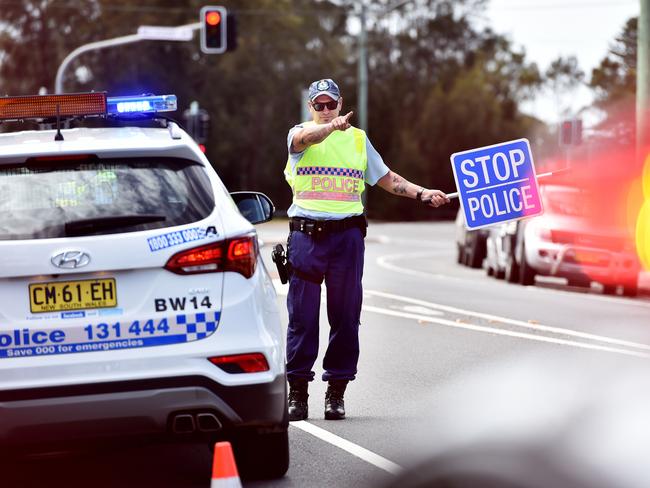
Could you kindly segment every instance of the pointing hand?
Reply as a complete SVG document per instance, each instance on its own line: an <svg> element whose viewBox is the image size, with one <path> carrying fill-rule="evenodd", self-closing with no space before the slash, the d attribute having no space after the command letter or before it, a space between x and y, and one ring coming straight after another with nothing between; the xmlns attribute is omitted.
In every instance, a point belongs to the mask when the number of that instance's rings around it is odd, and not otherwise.
<svg viewBox="0 0 650 488"><path fill-rule="evenodd" d="M351 125L348 121L353 114L352 110L345 115L336 117L330 123L333 130L339 130L344 131L351 127Z"/></svg>

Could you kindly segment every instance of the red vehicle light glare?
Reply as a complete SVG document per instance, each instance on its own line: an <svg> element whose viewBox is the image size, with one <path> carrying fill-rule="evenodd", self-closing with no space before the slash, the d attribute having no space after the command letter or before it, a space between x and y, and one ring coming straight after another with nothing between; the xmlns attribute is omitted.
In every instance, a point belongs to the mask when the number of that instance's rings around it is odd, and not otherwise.
<svg viewBox="0 0 650 488"><path fill-rule="evenodd" d="M641 178L642 194L642 201L636 221L635 236L635 242L639 258L645 270L650 270L650 154L645 160Z"/></svg>
<svg viewBox="0 0 650 488"><path fill-rule="evenodd" d="M218 11L217 13L216 11L211 11L206 14L206 23L211 26L215 26L219 24L221 20L221 16Z"/></svg>
<svg viewBox="0 0 650 488"><path fill-rule="evenodd" d="M246 278L251 278L255 271L258 251L257 238L255 234L246 236L235 238L182 251L172 256L165 265L165 269L178 274L196 274L200 273L233 271L241 274Z"/></svg>
<svg viewBox="0 0 650 488"><path fill-rule="evenodd" d="M268 371L270 369L267 361L265 357L262 353L249 353L247 354L241 354L224 356L212 357L208 358L208 360L226 372L235 374L244 373L252 373Z"/></svg>

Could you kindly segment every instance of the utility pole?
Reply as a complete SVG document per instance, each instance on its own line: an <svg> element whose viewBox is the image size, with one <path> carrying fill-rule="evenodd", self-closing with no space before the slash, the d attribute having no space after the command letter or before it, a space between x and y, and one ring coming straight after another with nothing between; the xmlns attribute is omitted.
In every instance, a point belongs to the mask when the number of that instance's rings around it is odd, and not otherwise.
<svg viewBox="0 0 650 488"><path fill-rule="evenodd" d="M638 26L637 63L636 119L637 127L637 158L640 163L646 158L650 151L650 37L650 0L640 0L641 5Z"/></svg>

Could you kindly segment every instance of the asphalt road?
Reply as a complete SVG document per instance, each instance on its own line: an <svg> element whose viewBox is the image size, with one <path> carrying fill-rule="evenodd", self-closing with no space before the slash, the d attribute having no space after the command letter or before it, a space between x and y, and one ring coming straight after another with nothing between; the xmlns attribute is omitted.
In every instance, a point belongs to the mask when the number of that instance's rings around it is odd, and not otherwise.
<svg viewBox="0 0 650 488"><path fill-rule="evenodd" d="M597 288L588 291L568 288L558 279L526 288L487 277L484 271L461 267L455 263L453 223L372 224L366 244L359 378L349 385L346 400L347 420L336 422L323 420L324 383L316 380L310 387L310 420L290 427L291 467L283 480L244 483L251 487L371 487L389 484L399 471L448 448L467 442L479 431L486 432L498 416L502 428L518 424L517 432L524 431L535 422L521 415L522 410L552 412L550 405L563 414L578 404L601 401L596 393L604 390L602 385L616 380L613 370L645 368L650 354L650 294L634 298L603 296ZM56 458L15 466L21 484L1 486L107 486L208 487L210 482L210 454L204 446L154 447L125 446L121 450L62 459ZM286 240L286 223L272 222L258 227L265 246L261 249L270 272L277 277L269 258L271 244ZM325 307L321 312L321 356L324 352L328 331ZM278 300L286 322L285 289L277 280ZM558 413L541 430L564 428ZM317 379L322 372L320 361L316 366Z"/></svg>

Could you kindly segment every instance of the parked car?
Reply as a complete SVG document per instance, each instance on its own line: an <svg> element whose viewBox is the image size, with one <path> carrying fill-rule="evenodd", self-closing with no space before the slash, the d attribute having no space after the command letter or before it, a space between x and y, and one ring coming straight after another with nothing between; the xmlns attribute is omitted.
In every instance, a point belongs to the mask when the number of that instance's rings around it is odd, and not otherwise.
<svg viewBox="0 0 650 488"><path fill-rule="evenodd" d="M484 261L484 266L489 277L493 276L498 279L502 279L505 277L508 261L513 252L516 235L517 221L505 222L507 223L496 224L488 228L488 235L486 241L486 257Z"/></svg>
<svg viewBox="0 0 650 488"><path fill-rule="evenodd" d="M520 221L517 226L514 253L506 270L507 277L525 285L532 285L536 275L565 277L571 286L589 286L593 280L602 283L606 294L614 294L621 285L624 296L637 296L640 265L633 240L624 230L611 222L595 223L586 218L583 211L585 202L588 197L584 190L566 185L544 185L540 188L546 214L535 218Z"/></svg>
<svg viewBox="0 0 650 488"><path fill-rule="evenodd" d="M486 255L486 241L489 230L485 228L474 230L467 230L465 223L465 218L461 207L457 214L455 222L456 235L457 263L465 265L474 268L480 268Z"/></svg>
<svg viewBox="0 0 650 488"><path fill-rule="evenodd" d="M121 444L143 439L213 444L217 440L231 440L240 471L244 476L277 477L285 473L289 463L284 342L274 288L260 257L255 224L271 219L274 207L268 198L258 193L238 192L232 198L211 164L189 135L158 112L176 108L174 96L106 99L103 93L5 98L0 106L0 120L37 120L50 129L0 133L0 454L45 453L110 442ZM89 113L102 119L92 123L101 127L64 128L73 118L77 120Z"/></svg>

